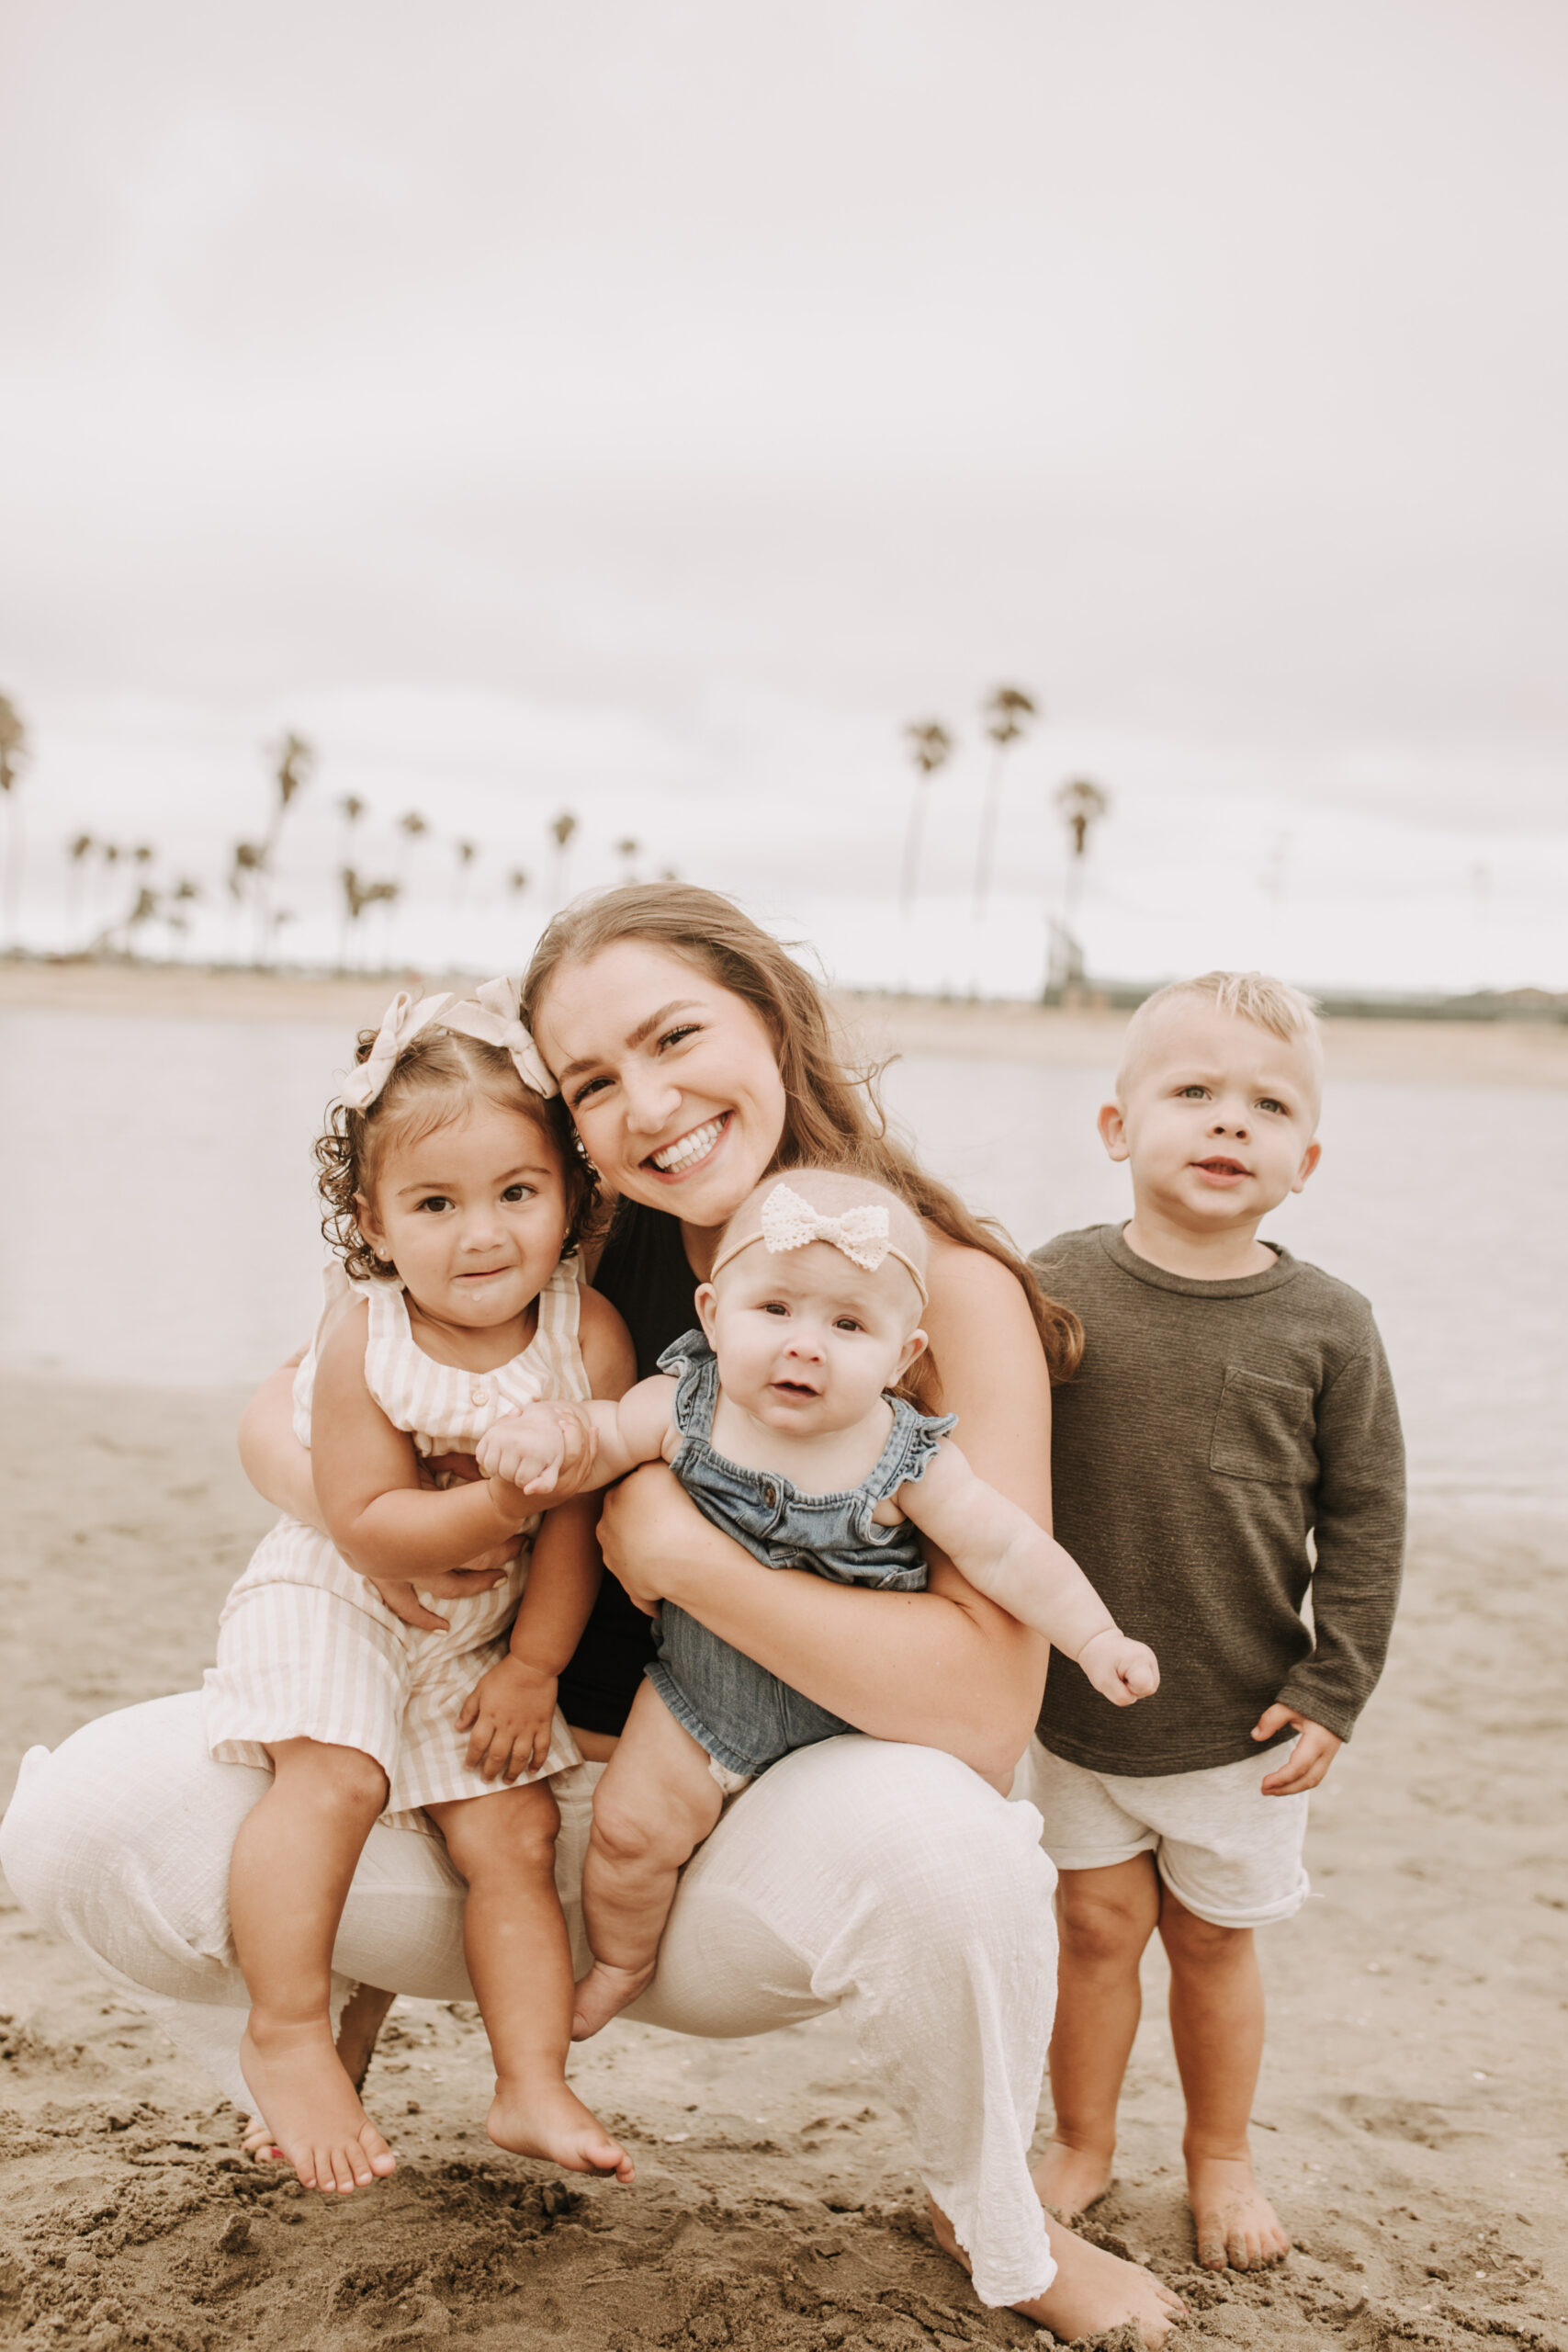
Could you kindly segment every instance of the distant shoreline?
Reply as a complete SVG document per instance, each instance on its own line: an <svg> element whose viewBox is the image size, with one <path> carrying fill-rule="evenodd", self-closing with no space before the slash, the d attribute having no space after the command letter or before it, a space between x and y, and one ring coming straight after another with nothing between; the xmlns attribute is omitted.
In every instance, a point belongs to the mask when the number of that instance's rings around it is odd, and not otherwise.
<svg viewBox="0 0 1568 2352"><path fill-rule="evenodd" d="M377 1021L394 989L468 986L468 976L385 973L331 977L228 967L0 960L0 1012L47 1010L111 1017L328 1023L345 1031ZM975 1001L842 991L833 999L840 1018L863 1049L875 1057L927 1053L1093 1069L1114 1066L1127 1010L1067 1009L1001 1001ZM1445 1082L1568 1087L1568 1024L1549 1020L1330 1016L1325 1022L1330 1075Z"/></svg>

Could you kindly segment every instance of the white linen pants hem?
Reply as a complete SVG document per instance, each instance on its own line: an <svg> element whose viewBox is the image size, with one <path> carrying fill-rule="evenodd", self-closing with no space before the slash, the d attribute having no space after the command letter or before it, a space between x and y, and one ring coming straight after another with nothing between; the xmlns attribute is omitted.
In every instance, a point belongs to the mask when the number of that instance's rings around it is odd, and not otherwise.
<svg viewBox="0 0 1568 2352"><path fill-rule="evenodd" d="M683 1874L652 1984L628 2014L664 2028L706 2037L744 2037L840 2007L868 2069L908 2131L915 2165L970 2257L976 2293L993 2307L1034 2299L1051 2285L1055 2267L1027 2165L1055 2006L1054 1874L1032 1805L1008 1802L947 1754L853 1736L795 1752L733 1803ZM269 1784L266 1773L211 1759L203 1740L199 1693L152 1702L85 1725L55 1751L31 1750L0 1834L0 1859L19 1898L145 2007L239 2105L249 2106L237 2052L248 2004L228 1928L228 1862L240 1822ZM378 1824L372 1829L344 1910L333 1957L336 2000L355 1982L434 1999L472 1998L462 1955L462 1883L438 1839ZM557 1874L580 1973L588 1959L581 1922L581 1876L595 1768L581 1766L561 1777Z"/></svg>

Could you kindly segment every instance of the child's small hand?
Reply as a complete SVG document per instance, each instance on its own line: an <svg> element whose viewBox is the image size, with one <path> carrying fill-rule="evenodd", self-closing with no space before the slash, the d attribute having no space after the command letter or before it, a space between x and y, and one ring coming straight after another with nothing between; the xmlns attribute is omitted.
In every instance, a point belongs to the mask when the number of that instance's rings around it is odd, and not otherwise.
<svg viewBox="0 0 1568 2352"><path fill-rule="evenodd" d="M496 1421L479 1441L476 1456L480 1473L490 1480L515 1487L525 1495L552 1493L569 1447L559 1416L547 1405L536 1405Z"/></svg>
<svg viewBox="0 0 1568 2352"><path fill-rule="evenodd" d="M470 1733L466 1763L487 1780L513 1781L525 1772L542 1768L549 1750L557 1691L557 1679L510 1655L483 1675L465 1700L457 1718L457 1729Z"/></svg>
<svg viewBox="0 0 1568 2352"><path fill-rule="evenodd" d="M1297 1712L1278 1702L1267 1709L1251 1734L1254 1741L1264 1742L1286 1725L1294 1726L1301 1735L1281 1769L1263 1778L1259 1787L1264 1795L1292 1795L1304 1793L1321 1783L1343 1743L1337 1736Z"/></svg>
<svg viewBox="0 0 1568 2352"><path fill-rule="evenodd" d="M1144 1644L1128 1638L1114 1626L1089 1639L1077 1661L1095 1689L1119 1707L1130 1706L1139 1699L1153 1695L1159 1686L1159 1670L1154 1653Z"/></svg>

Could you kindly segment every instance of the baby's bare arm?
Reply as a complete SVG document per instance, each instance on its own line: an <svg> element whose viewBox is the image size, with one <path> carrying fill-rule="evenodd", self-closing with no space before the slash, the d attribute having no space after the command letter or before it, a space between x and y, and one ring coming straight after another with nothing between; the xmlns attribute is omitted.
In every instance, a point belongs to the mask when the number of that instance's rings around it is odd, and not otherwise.
<svg viewBox="0 0 1568 2352"><path fill-rule="evenodd" d="M672 1377L658 1375L636 1385L621 1399L541 1401L494 1423L480 1442L477 1456L481 1471L493 1482L503 1482L540 1501L547 1497L556 1503L614 1483L640 1464L660 1459L676 1385Z"/></svg>
<svg viewBox="0 0 1568 2352"><path fill-rule="evenodd" d="M922 1478L900 1488L897 1500L908 1518L946 1552L972 1585L1083 1667L1097 1689L1122 1705L1157 1689L1157 1668L1151 1651L1122 1635L1109 1611L1072 1557L1023 1510L974 1474L959 1449L946 1442Z"/></svg>

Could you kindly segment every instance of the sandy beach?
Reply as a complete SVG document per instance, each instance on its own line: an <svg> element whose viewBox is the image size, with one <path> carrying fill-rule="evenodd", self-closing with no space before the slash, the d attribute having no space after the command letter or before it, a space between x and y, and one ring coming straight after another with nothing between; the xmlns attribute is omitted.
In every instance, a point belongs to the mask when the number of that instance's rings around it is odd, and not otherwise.
<svg viewBox="0 0 1568 2352"><path fill-rule="evenodd" d="M0 1896L0 2344L334 2352L453 2337L510 2352L551 2343L579 2352L1025 2344L1035 2330L982 2308L931 2242L900 2128L831 2017L752 2041L705 2044L623 2022L582 2053L578 2086L635 2148L638 2185L621 2192L501 2154L482 2136L488 2053L472 2009L405 2000L395 2010L366 2092L403 2159L392 2183L332 2208L238 2154L235 2114L138 2012L6 1896ZM1386 1679L1316 1804L1308 1854L1315 1894L1298 1922L1261 1938L1272 2018L1254 2143L1260 2170L1298 2244L1283 2270L1249 2278L1196 2272L1179 2174L1180 2103L1163 2020L1163 1964L1151 1953L1115 2188L1095 2217L1106 2242L1148 2259L1193 2307L1185 2336L1300 2352L1495 2341L1568 2350L1568 1861L1563 1844L1567 1524L1561 1513L1457 1500L1417 1510L1405 1603ZM231 1442L241 1392L0 1379L5 1792L21 1751L111 1709L196 1683L210 1655L220 1600L271 1514L243 1484ZM10 967L0 971L0 1004L333 1019L374 1018L387 985ZM1560 1086L1568 1081L1568 1030L1336 1023L1331 1068ZM1105 1061L1113 1017L859 1001L848 1008L874 1047Z"/></svg>

